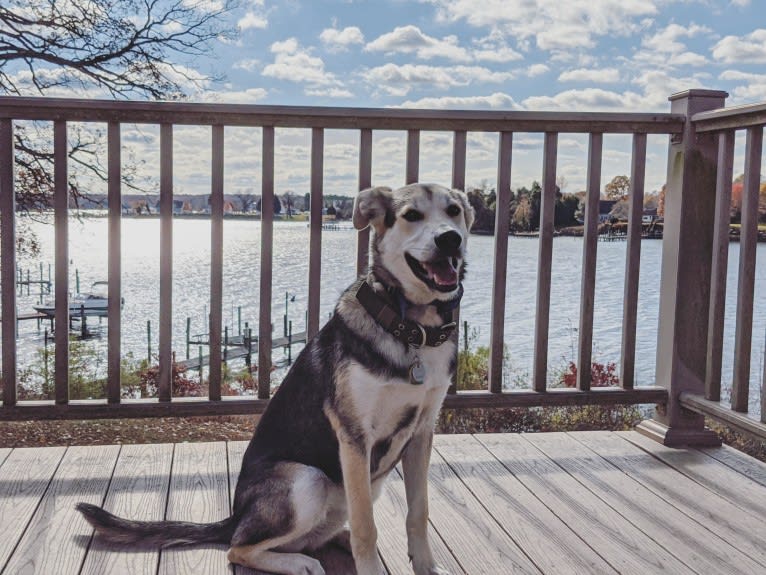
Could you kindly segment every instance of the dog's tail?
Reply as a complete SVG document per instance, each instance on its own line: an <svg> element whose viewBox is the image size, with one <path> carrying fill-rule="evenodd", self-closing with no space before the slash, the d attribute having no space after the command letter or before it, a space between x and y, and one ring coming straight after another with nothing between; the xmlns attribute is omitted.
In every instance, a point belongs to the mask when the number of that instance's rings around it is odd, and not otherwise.
<svg viewBox="0 0 766 575"><path fill-rule="evenodd" d="M80 502L75 507L106 541L119 544L139 544L154 547L164 547L208 543L230 543L236 524L233 516L218 522L206 524L176 521L135 521L118 517L95 505Z"/></svg>

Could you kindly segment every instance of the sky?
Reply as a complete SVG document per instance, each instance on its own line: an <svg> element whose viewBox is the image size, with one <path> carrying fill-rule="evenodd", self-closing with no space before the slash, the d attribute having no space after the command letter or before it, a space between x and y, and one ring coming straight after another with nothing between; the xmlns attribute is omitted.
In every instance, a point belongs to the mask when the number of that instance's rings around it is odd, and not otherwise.
<svg viewBox="0 0 766 575"><path fill-rule="evenodd" d="M220 56L208 69L228 76L221 99L265 103L347 106L510 109L531 110L668 111L667 97L673 92L698 87L722 89L731 93L730 105L766 99L766 2L760 0L431 0L411 1L389 0L285 1L245 0L231 16L241 33L236 42L220 47Z"/></svg>
<svg viewBox="0 0 766 575"><path fill-rule="evenodd" d="M207 57L176 61L194 74L224 78L187 87L192 101L317 106L636 112L669 112L669 95L692 87L728 91L727 106L766 100L766 0L273 0L240 0L225 24L238 30L236 38L213 41ZM226 129L226 193L259 192L260 134L251 130ZM176 128L176 191L201 194L209 190L209 139L204 129ZM353 194L357 190L358 134L327 131L325 142L325 193ZM277 193L290 189L301 194L308 191L310 142L307 130L277 130ZM404 183L404 134L375 132L372 184L396 186ZM565 192L576 192L584 189L587 160L587 136L563 134L559 138L558 177ZM494 184L497 165L497 134L468 134L467 185ZM421 142L421 179L449 184L451 168L451 133L424 133ZM528 186L542 175L541 134L515 134L511 187ZM616 175L630 174L630 136L605 136L602 185ZM658 190L665 181L667 136L649 136L646 192ZM147 174L156 169L157 131L150 127L124 137L135 149ZM202 8L218 6L221 0L182 0ZM735 170L741 171L743 145L739 141Z"/></svg>

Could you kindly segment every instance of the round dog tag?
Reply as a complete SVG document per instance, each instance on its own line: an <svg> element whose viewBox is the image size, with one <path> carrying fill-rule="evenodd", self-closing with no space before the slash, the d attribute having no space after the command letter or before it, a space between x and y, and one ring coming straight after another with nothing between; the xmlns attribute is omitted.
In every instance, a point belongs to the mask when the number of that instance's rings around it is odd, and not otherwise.
<svg viewBox="0 0 766 575"><path fill-rule="evenodd" d="M425 369L420 362L421 361L417 361L411 365L409 369L409 373L410 383L414 385L419 385L423 383L425 378Z"/></svg>

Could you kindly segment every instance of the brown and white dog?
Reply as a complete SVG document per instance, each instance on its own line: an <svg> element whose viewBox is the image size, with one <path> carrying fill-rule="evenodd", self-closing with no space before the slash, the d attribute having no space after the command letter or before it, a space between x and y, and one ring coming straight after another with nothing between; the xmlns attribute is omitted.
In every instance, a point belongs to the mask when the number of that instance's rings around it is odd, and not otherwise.
<svg viewBox="0 0 766 575"><path fill-rule="evenodd" d="M102 537L115 542L164 546L213 542L230 544L229 559L234 563L272 573L321 575L325 569L308 554L332 540L351 548L358 575L380 575L386 572L377 553L373 505L389 472L401 461L406 485L408 550L416 575L437 575L446 573L436 565L428 541L427 475L435 421L456 365L456 341L451 314L462 293L466 243L474 214L463 193L436 185L413 184L394 190L382 186L361 191L355 201L353 221L356 228L372 227L369 271L342 294L330 320L306 345L267 406L244 456L231 516L217 523L141 522L119 518L98 507L82 503L77 506Z"/></svg>

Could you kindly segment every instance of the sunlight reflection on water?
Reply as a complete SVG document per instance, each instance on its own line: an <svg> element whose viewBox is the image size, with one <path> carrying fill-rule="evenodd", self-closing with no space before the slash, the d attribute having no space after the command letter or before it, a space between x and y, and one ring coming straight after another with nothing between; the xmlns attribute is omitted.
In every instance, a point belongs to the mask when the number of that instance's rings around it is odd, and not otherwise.
<svg viewBox="0 0 766 575"><path fill-rule="evenodd" d="M147 355L147 320L152 322L152 348L156 354L159 316L159 220L124 218L123 223L123 351L141 359ZM210 252L210 221L175 219L173 234L173 348L180 360L185 356L186 317L191 318L191 333L206 333L209 294ZM532 371L538 244L534 239L510 237L509 242L505 327L505 340L510 354L511 370L506 376L506 386L516 385ZM232 334L247 322L257 333L260 256L260 221L224 221L224 321ZM580 305L582 240L578 238L557 238L554 243L549 346L549 378L561 370L576 353ZM290 294L289 315L295 333L305 328L309 231L306 222L275 222L272 315L275 337L282 334L286 292ZM626 242L599 242L593 339L595 361L619 363ZM661 241L643 241L638 315L636 384L653 385L659 303ZM471 346L487 345L489 340L494 238L486 236L470 236L469 263L461 315L476 335ZM75 268L79 273L81 290L107 277L107 220L100 217L70 221L70 288L75 289ZM356 232L350 229L323 232L320 322L325 322L340 293L355 279ZM739 246L735 242L730 249L724 357L724 397L731 385L736 284ZM766 300L756 297L751 377L751 412L758 413L757 391L763 371L763 340L766 329ZM39 275L39 262L53 262L53 226L34 224L43 252L35 261L19 261L19 267ZM43 339L32 322L22 322L20 329L19 361L28 361ZM756 295L766 287L766 273L761 265L756 273ZM19 312L31 311L34 296L19 297ZM100 343L105 365L106 347L105 336ZM766 246L759 244L758 253L762 259ZM282 350L276 350L275 359L282 357Z"/></svg>

